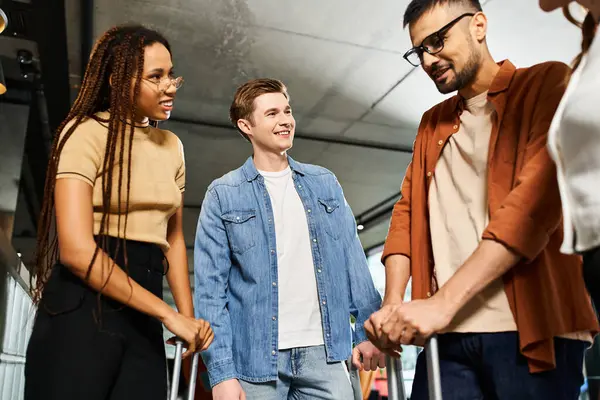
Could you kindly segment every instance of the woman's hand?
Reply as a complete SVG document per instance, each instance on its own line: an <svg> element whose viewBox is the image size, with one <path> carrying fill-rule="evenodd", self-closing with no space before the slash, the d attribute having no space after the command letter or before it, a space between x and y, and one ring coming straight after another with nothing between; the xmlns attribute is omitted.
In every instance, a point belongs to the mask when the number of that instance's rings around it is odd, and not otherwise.
<svg viewBox="0 0 600 400"><path fill-rule="evenodd" d="M165 327L179 338L181 338L187 345L187 350L182 357L186 358L193 353L206 350L212 342L214 338L214 334L208 322L204 320L191 318L174 311L173 313L163 320ZM171 338L166 342L170 344L175 344L175 338Z"/></svg>

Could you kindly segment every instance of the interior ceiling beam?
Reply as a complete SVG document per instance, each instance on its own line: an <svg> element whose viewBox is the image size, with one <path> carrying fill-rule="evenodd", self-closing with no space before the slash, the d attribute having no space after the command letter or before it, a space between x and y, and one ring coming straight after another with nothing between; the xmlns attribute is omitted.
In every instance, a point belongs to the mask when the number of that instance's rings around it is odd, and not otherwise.
<svg viewBox="0 0 600 400"><path fill-rule="evenodd" d="M398 192L378 203L364 211L360 214L356 216L357 219L364 222L367 222L370 216L371 216L378 210L385 206L389 206L391 203L392 207L396 203L400 196L402 192Z"/></svg>
<svg viewBox="0 0 600 400"><path fill-rule="evenodd" d="M48 121L51 132L55 132L67 115L71 106L70 94L69 71L65 9L65 0L33 0L32 15L32 24L29 25L32 31L32 37L38 46L39 58L42 72L41 77L41 82L45 95L48 114Z"/></svg>
<svg viewBox="0 0 600 400"><path fill-rule="evenodd" d="M401 192L398 192L371 207L355 217L356 222L360 229L359 233L363 233L385 221L391 217L395 205L401 196Z"/></svg>
<svg viewBox="0 0 600 400"><path fill-rule="evenodd" d="M381 247L385 244L385 241L381 241L381 242L374 244L364 248L364 251L367 257L370 256L373 251Z"/></svg>
<svg viewBox="0 0 600 400"><path fill-rule="evenodd" d="M408 153L412 153L412 147L408 146L361 140L344 137L326 136L296 132L295 139L307 140L325 143L351 146L381 150ZM237 130L232 126L228 124L217 123L206 121L177 117L174 116L169 119L170 122L199 126L209 127L227 130L237 133Z"/></svg>
<svg viewBox="0 0 600 400"><path fill-rule="evenodd" d="M80 27L81 31L81 72L81 77L82 81L85 74L86 67L92 50L94 39L94 0L81 0L81 23Z"/></svg>

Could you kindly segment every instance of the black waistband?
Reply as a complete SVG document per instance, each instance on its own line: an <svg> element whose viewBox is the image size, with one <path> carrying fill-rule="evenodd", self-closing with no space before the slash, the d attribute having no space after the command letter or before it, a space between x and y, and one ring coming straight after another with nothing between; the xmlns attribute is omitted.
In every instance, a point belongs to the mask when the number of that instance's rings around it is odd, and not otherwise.
<svg viewBox="0 0 600 400"><path fill-rule="evenodd" d="M95 236L95 240L101 248L105 245L107 254L120 265L124 265L126 251L128 264L133 263L137 265L143 264L147 269L165 274L168 270L168 262L161 247L157 244L148 242L144 242L126 239L121 239L109 236ZM104 244L103 239L106 239Z"/></svg>

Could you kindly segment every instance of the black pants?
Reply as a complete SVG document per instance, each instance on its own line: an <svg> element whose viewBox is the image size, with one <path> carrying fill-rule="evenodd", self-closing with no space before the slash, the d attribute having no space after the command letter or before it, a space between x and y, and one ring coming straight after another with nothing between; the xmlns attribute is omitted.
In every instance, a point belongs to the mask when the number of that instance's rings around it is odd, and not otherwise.
<svg viewBox="0 0 600 400"><path fill-rule="evenodd" d="M595 248L583 253L583 272L585 284L594 304L597 315L600 310L600 247ZM596 338L594 345L587 353L585 361L589 387L589 398L592 400L600 400L600 382L597 377L600 377L600 343L598 338Z"/></svg>
<svg viewBox="0 0 600 400"><path fill-rule="evenodd" d="M445 400L577 400L583 380L583 363L585 348L589 345L582 341L557 338L554 341L556 368L552 370L538 373L530 373L526 359L519 351L519 340L517 332L501 332L497 333L448 333L439 335L439 351L442 393ZM411 400L425 400L429 399L427 379L426 355L426 349L418 355L412 390Z"/></svg>
<svg viewBox="0 0 600 400"><path fill-rule="evenodd" d="M597 247L583 253L583 272L585 284L594 304L597 313L600 312L600 247Z"/></svg>
<svg viewBox="0 0 600 400"><path fill-rule="evenodd" d="M98 294L59 263L54 268L43 294L38 310L27 352L25 371L25 400L154 400L165 400L167 395L166 360L161 323L157 320ZM131 278L157 296L162 297L162 285L164 270L164 255L157 245L127 240L128 271ZM123 265L123 240L118 256L113 256L117 240L112 237L109 241L109 252L119 265Z"/></svg>

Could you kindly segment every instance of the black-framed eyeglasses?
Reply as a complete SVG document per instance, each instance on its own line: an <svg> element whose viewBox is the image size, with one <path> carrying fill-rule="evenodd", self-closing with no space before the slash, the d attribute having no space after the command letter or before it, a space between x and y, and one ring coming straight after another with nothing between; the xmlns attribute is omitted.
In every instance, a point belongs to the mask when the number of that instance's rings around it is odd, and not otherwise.
<svg viewBox="0 0 600 400"><path fill-rule="evenodd" d="M455 24L465 17L471 17L475 15L475 13L465 13L454 19L437 31L426 37L419 46L414 47L405 53L403 57L412 65L416 67L422 63L422 57L424 52L434 55L442 51L444 47L445 35Z"/></svg>
<svg viewBox="0 0 600 400"><path fill-rule="evenodd" d="M146 81L155 85L156 85L158 91L162 93L167 91L172 84L177 89L181 88L184 82L183 77L179 77L165 77L161 79L154 79L142 78Z"/></svg>

